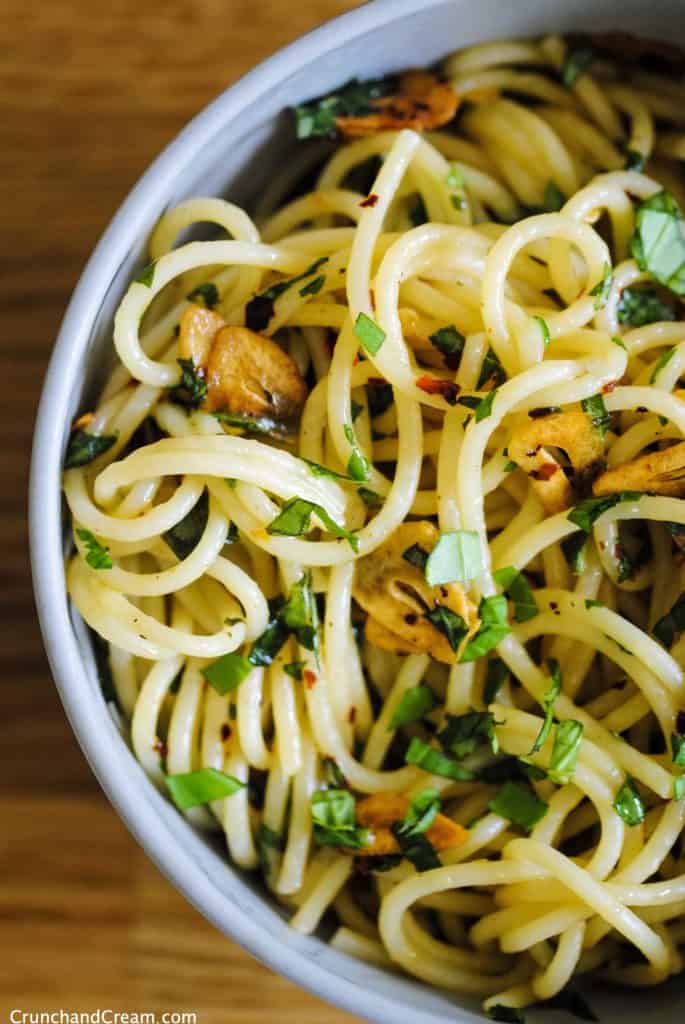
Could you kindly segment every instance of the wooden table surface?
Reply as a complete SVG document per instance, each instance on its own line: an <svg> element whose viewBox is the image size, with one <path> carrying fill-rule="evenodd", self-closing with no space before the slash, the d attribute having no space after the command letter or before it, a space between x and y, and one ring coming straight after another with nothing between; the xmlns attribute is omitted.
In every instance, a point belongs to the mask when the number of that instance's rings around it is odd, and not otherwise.
<svg viewBox="0 0 685 1024"><path fill-rule="evenodd" d="M89 252L119 204L151 160L190 117L232 81L277 48L325 20L359 5L350 0L109 0L95 4L89 0L1 0L0 5L0 104L3 243L0 247L1 368L0 536L3 564L0 652L4 710L0 727L0 749L3 755L0 839L0 1010L64 1010L197 1011L199 1024L343 1024L352 1020L267 970L212 928L168 883L136 845L99 790L69 730L49 674L36 621L28 572L26 488L33 420L44 370L64 308Z"/></svg>

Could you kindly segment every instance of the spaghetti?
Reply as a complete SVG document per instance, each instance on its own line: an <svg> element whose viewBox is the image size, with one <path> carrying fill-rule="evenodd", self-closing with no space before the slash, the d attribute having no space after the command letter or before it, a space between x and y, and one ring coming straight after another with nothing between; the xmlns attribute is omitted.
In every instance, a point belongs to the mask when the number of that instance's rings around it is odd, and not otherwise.
<svg viewBox="0 0 685 1024"><path fill-rule="evenodd" d="M67 569L70 596L83 619L105 642L115 698L142 766L197 827L223 830L232 862L261 874L299 931L312 932L330 910L336 948L380 965L396 964L429 984L481 996L494 1019L517 1020L528 1004L560 997L573 977L591 971L613 983L650 986L681 970L685 935L685 596L685 403L678 383L685 373L683 185L679 161L685 151L685 87L670 67L671 50L637 51L629 79L611 38L580 42L551 37L478 45L448 58L441 69L351 85L295 110L302 149L262 197L255 219L221 198L189 199L163 215L150 240L151 262L130 286L115 316L114 345L119 359L96 409L74 424L63 482L77 545ZM215 240L176 242L200 221L216 226ZM296 192L297 181L314 177L313 190Z"/></svg>

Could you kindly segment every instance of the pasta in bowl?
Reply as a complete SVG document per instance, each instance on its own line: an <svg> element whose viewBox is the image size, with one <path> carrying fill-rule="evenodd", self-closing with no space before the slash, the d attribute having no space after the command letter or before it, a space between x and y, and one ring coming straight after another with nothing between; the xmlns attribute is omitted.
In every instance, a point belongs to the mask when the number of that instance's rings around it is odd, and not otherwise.
<svg viewBox="0 0 685 1024"><path fill-rule="evenodd" d="M150 260L127 290L114 322L118 361L95 409L75 421L63 481L77 545L66 570L70 596L84 621L106 642L111 691L141 765L198 828L222 829L231 861L260 875L300 932L312 932L330 912L335 947L444 989L478 995L492 1019L520 1020L527 1005L586 1006L572 982L590 973L613 984L652 986L682 970L685 790L682 567L685 409L678 386L685 362L681 299L685 291L679 54L655 45L550 36L470 47L433 69L348 85L294 111L302 184L286 171L265 194L253 217L221 198L188 199L163 214L149 241ZM225 237L183 243L184 231L208 221Z"/></svg>

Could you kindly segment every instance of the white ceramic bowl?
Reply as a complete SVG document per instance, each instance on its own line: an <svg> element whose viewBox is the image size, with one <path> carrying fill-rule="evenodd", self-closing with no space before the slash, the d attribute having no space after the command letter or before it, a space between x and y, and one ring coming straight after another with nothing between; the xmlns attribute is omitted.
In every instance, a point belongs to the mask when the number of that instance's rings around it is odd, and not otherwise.
<svg viewBox="0 0 685 1024"><path fill-rule="evenodd" d="M111 342L112 315L140 257L148 234L163 209L192 194L222 194L246 204L268 178L270 166L295 145L291 129L279 115L286 106L323 93L353 76L365 77L434 61L445 53L480 40L561 30L621 30L685 42L685 4L679 0L525 0L374 0L309 34L260 65L199 114L153 164L124 203L94 251L68 308L47 374L36 426L31 478L30 519L35 594L47 652L70 722L99 781L133 834L165 874L209 920L268 965L336 1005L370 1021L409 1024L482 1021L476 999L446 995L402 977L366 965L333 950L317 937L302 937L289 929L281 912L252 881L230 865L219 846L194 831L148 781L105 709L87 633L70 617L63 571L65 526L60 491L61 466L71 419L97 392ZM662 1024L685 1020L685 986L676 979L667 986L649 991L592 991L592 1002L604 1024L635 1024L648 1012ZM563 1021L563 1017L543 1011L530 1019Z"/></svg>

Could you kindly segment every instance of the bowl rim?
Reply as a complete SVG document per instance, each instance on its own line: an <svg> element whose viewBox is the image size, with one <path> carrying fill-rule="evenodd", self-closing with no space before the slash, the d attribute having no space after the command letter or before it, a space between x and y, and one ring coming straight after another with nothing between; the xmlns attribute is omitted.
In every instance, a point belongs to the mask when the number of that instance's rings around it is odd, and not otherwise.
<svg viewBox="0 0 685 1024"><path fill-rule="evenodd" d="M101 737L77 697L77 679L85 680L85 670L69 616L64 574L61 514L61 474L64 435L72 397L94 324L117 271L139 238L140 226L151 209L160 208L182 166L204 147L229 119L254 102L295 69L361 35L417 12L444 5L446 0L372 0L321 25L271 55L224 90L187 123L183 129L152 162L116 212L91 253L67 306L46 372L35 420L29 486L29 538L33 587L39 621L50 668L72 730L103 791L132 834L158 868L208 921L270 968L324 1000L363 1019L382 1021L409 1010L406 1001L357 985L297 950L275 943L267 931L234 903L230 921L218 911L215 886L184 849L164 842L164 826L152 807L132 792L121 769L102 746ZM445 1018L414 1006L410 1009L412 1024L437 1024ZM467 1011L463 1011L465 1019L476 1019Z"/></svg>

